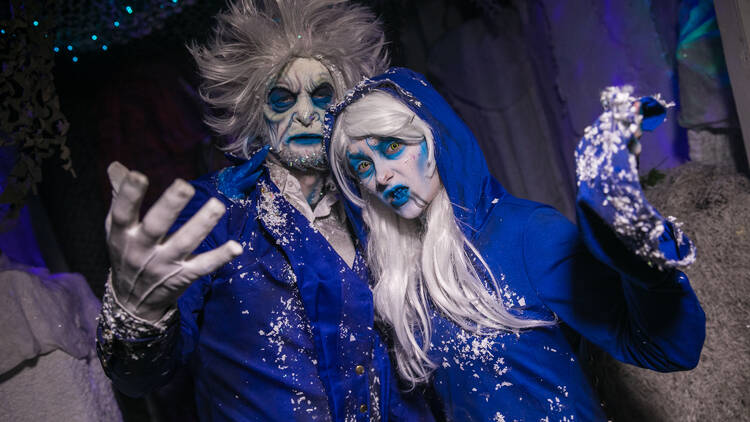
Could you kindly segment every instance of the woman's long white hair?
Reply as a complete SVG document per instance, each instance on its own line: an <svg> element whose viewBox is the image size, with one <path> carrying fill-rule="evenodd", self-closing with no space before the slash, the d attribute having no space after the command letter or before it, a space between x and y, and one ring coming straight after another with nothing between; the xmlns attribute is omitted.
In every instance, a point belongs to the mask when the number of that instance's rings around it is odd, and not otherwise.
<svg viewBox="0 0 750 422"><path fill-rule="evenodd" d="M449 198L444 187L418 220L405 220L377 198L363 191L362 198L348 186L346 179L354 178L345 154L349 142L370 136L399 138L407 143L427 142L430 159L428 167L437 171L434 156L434 138L429 125L393 96L383 91L374 91L347 107L336 120L331 143L331 163L333 172L348 199L363 208L363 218L369 230L366 257L375 282L373 290L376 315L391 327L395 334L395 351L399 373L414 385L427 380L435 366L428 355L431 343L431 306L466 331L480 335L492 335L502 331L510 331L550 324L555 322L520 318L508 312L498 294L499 289L493 273L479 252L463 234L456 221ZM484 283L473 262L485 269L490 279Z"/></svg>

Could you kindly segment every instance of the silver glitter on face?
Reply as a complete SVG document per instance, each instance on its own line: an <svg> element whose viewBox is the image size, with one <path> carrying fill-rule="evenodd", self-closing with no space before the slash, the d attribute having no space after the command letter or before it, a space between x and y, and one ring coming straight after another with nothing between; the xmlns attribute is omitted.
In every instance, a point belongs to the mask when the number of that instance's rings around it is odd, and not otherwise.
<svg viewBox="0 0 750 422"><path fill-rule="evenodd" d="M306 152L302 153L291 148L285 147L281 147L278 151L272 148L271 152L275 154L282 164L288 167L299 169L304 169L327 170L327 157L322 143L313 148L306 148Z"/></svg>
<svg viewBox="0 0 750 422"><path fill-rule="evenodd" d="M327 160L323 145L323 118L325 110L333 95L333 78L330 73L320 61L308 58L298 58L290 63L277 79L270 91L268 100L264 106L264 114L268 129L268 140L271 146L271 153L275 154L285 166L301 169L326 170Z"/></svg>

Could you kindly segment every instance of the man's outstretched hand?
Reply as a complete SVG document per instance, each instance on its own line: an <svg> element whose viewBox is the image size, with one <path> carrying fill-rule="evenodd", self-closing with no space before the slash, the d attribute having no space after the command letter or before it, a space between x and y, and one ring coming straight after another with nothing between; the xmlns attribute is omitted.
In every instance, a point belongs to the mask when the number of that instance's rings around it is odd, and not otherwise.
<svg viewBox="0 0 750 422"><path fill-rule="evenodd" d="M117 161L108 166L108 174L113 190L112 202L105 224L109 252L112 269L112 281L116 300L128 311L138 317L150 321L158 321L193 281L215 270L241 253L243 248L236 241L230 240L215 249L196 255L191 254L210 232L225 212L225 207L219 200L212 198L205 203L198 212L177 231L167 237L167 232L194 194L194 188L184 180L176 179L139 222L140 206L148 186L148 178L137 171L131 171Z"/></svg>

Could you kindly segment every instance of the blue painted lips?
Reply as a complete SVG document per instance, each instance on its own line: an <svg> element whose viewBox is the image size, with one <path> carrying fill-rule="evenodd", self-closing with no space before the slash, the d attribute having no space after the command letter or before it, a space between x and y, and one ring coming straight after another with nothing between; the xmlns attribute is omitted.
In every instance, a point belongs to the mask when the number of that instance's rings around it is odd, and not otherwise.
<svg viewBox="0 0 750 422"><path fill-rule="evenodd" d="M318 144L322 143L322 136L318 134L298 134L300 135L295 135L288 138L288 143L294 143L302 145L311 145Z"/></svg>
<svg viewBox="0 0 750 422"><path fill-rule="evenodd" d="M399 208L405 204L409 199L410 195L409 188L403 185L398 185L385 192L385 197L390 199L391 205L395 208Z"/></svg>

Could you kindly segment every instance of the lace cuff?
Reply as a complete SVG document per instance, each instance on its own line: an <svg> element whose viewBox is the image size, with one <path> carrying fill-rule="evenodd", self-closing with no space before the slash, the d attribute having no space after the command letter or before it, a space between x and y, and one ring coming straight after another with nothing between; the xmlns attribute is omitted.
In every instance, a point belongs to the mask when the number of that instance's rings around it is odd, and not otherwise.
<svg viewBox="0 0 750 422"><path fill-rule="evenodd" d="M102 356L102 362L106 368L107 360L113 355L124 355L131 359L136 360L143 357L148 353L158 352L159 346L170 343L168 341L179 317L179 313L176 307L171 308L162 318L155 322L151 322L138 317L130 312L118 302L113 290L110 272L102 301L102 309L100 314L97 341L97 348Z"/></svg>
<svg viewBox="0 0 750 422"><path fill-rule="evenodd" d="M636 157L629 149L638 143L635 136L639 129L651 130L663 121L668 107L674 106L663 101L659 95L638 99L632 96L633 88L629 86L606 88L601 95L601 102L605 111L594 125L587 127L575 153L578 190L578 202L586 205L613 228L618 238L635 254L661 269L691 265L695 258L695 247L688 237L680 230L681 224L673 217L664 218L647 202L640 185ZM640 113L634 103L641 102Z"/></svg>

